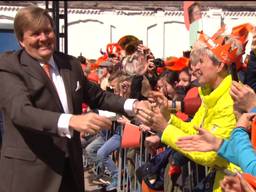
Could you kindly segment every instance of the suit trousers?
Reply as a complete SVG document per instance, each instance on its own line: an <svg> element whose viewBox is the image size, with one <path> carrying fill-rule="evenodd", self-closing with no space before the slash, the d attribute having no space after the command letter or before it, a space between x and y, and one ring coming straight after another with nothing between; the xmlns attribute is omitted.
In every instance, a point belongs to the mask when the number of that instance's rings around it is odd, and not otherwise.
<svg viewBox="0 0 256 192"><path fill-rule="evenodd" d="M62 178L61 184L59 190L59 192L81 192L79 191L78 191L75 180L74 179L74 178L70 164L70 159L68 158L67 157L65 163L64 172Z"/></svg>

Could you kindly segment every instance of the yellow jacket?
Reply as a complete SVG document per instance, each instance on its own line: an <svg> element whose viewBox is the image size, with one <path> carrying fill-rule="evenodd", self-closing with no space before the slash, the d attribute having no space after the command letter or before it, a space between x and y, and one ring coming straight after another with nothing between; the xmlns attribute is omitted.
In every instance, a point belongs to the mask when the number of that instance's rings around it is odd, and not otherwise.
<svg viewBox="0 0 256 192"><path fill-rule="evenodd" d="M233 101L229 93L232 81L231 75L230 75L225 78L215 90L211 92L206 88L199 88L199 93L202 100L202 103L200 107L191 122L184 122L174 115L172 115L168 123L169 124L165 129L163 133L161 138L162 142L166 144L177 151L181 153L195 162L202 165L216 168L220 168L216 173L214 187L214 191L221 191L219 184L219 181L224 177L223 169L227 168L232 171L234 171L234 168L240 170L240 168L228 162L222 158L218 156L216 152L186 152L177 147L175 143L176 143L177 139L183 136L193 135L197 133L193 126L202 127L206 129L216 136L225 139L229 138L230 135L236 124L236 121L233 108Z"/></svg>

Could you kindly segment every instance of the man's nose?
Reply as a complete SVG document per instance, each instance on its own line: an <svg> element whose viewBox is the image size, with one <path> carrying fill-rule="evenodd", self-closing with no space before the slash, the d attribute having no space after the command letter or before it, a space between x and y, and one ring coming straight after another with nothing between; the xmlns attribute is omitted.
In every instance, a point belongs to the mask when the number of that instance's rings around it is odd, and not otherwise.
<svg viewBox="0 0 256 192"><path fill-rule="evenodd" d="M47 39L48 37L48 36L45 32L41 32L39 36L40 40L42 41Z"/></svg>

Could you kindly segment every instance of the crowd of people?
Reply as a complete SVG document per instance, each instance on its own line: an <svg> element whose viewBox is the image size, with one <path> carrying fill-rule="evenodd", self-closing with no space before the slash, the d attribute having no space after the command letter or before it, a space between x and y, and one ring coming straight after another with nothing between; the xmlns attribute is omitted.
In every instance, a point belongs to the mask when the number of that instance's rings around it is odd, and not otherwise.
<svg viewBox="0 0 256 192"><path fill-rule="evenodd" d="M122 174L117 166L116 153L121 146L123 129L127 123L136 125L143 133L143 150L148 150L152 158L165 154L169 159L158 168L164 169L163 184L158 187L163 191L173 191L177 181L189 160L210 170L193 187L193 191L254 191L256 154L250 139L250 135L256 111L256 78L255 74L256 64L256 34L252 25L244 24L234 27L231 33L227 34L225 25L210 37L200 31L198 39L190 51L184 51L182 57L169 57L163 60L156 57L139 39L129 34L117 42L106 45L106 51L95 61L89 60L81 55L77 58L55 51L56 38L53 21L46 10L32 5L19 10L14 21L15 34L22 49L15 52L3 53L0 58L0 107L3 114L3 136L0 161L0 192L21 191L40 191L81 192L86 190L83 177L84 168L91 173L90 182L105 184L107 192L116 190L118 185L118 175ZM130 148L126 157L129 164L130 183L137 182L133 168L135 148ZM248 63L242 61L249 33L254 34ZM154 181L147 182L144 176L140 182L154 189ZM243 173L249 173L251 180L247 180ZM181 191L184 186L180 185L177 190Z"/></svg>
<svg viewBox="0 0 256 192"><path fill-rule="evenodd" d="M198 164L205 166L210 167L210 180L213 180L212 185L205 185L202 190L205 191L219 191L224 187L223 183L220 187L220 182L228 170L234 174L241 171L245 171L245 165L238 163L239 157L234 157L235 154L241 154L246 153L244 147L251 152L251 161L255 160L253 148L248 146L250 142L243 140L248 144L243 145L242 149L231 150L237 144L239 140L228 140L233 134L239 130L244 133L249 141L249 137L244 128L251 126L253 113L246 119L242 114L249 111L253 108L254 96L254 90L252 89L254 84L254 43L253 43L248 66L242 63L242 56L244 53L248 35L252 30L253 26L249 24L244 24L233 28L232 33L224 36L225 28L223 27L216 32L212 37L207 37L202 31L189 56L184 54L183 58L177 58L171 57L161 62L155 58L150 49L141 44L133 45L138 47L131 53L122 53L122 51L126 51L126 47L119 47L119 44L109 44L108 46L117 47L110 50L118 50L115 53L111 52L106 52L106 61L102 61L102 63L111 61L113 56L119 61L107 67L109 75L117 78L117 82L116 86L111 86L116 94L141 100L148 100L150 104L150 108L138 108L136 117L133 123L139 125L142 130L146 133L153 133L153 135L147 135L145 139L145 146L152 154L156 153L157 149L163 145L172 149L169 171L171 177L173 173L181 173L181 168L185 163L187 158ZM219 147L214 152L213 147L223 141L227 141L228 144L224 152L218 151ZM235 81L238 77L245 82L239 82ZM246 161L247 165L254 166L251 162ZM120 146L120 142L121 136L115 150ZM106 66L98 64L99 69ZM111 77L109 83L111 84L112 80ZM212 133L212 138L208 135ZM212 145L211 149L208 145ZM253 174L250 170L249 173Z"/></svg>

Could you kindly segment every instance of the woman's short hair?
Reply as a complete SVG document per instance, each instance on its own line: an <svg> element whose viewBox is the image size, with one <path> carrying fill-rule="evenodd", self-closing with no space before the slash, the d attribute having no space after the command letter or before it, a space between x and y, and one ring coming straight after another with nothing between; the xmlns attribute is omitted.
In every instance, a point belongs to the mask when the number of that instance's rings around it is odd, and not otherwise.
<svg viewBox="0 0 256 192"><path fill-rule="evenodd" d="M14 22L14 30L18 41L22 41L23 39L24 31L28 29L40 29L43 25L44 27L45 22L47 19L49 20L52 27L54 28L54 24L53 20L46 9L43 9L39 7L35 6L27 6L29 7L22 8L19 10L15 17Z"/></svg>

